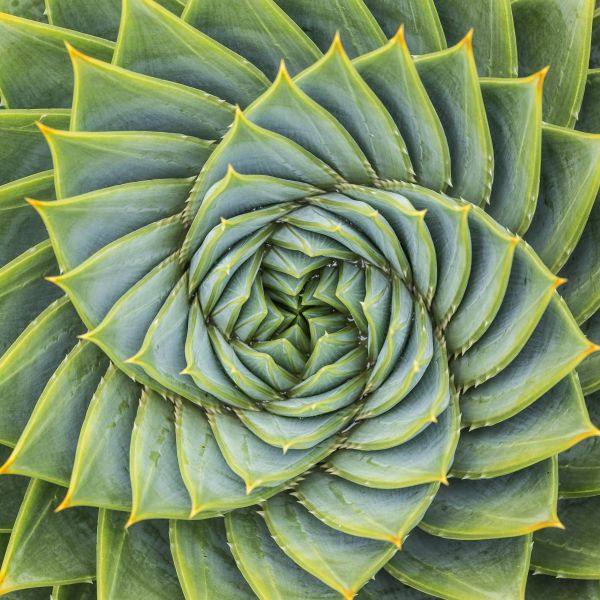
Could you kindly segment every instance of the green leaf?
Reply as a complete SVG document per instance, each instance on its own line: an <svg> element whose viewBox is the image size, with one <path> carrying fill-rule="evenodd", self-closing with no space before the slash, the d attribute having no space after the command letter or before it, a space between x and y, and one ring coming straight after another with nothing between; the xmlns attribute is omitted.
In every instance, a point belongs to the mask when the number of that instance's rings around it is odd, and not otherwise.
<svg viewBox="0 0 600 600"><path fill-rule="evenodd" d="M232 166L237 172L252 175L264 175L303 183L325 189L331 188L341 179L330 167L294 142L276 133L269 131L250 122L242 112L238 110L232 126L203 168L191 194L188 209L188 215L191 219L195 216L212 186L231 172ZM204 238L198 236L198 242Z"/></svg>
<svg viewBox="0 0 600 600"><path fill-rule="evenodd" d="M291 78L283 62L274 83L267 91L248 107L245 114L250 121L264 128L278 133L296 142L329 165L348 181L368 184L373 180L374 174L365 156L350 134L342 126L337 119L308 96Z"/></svg>
<svg viewBox="0 0 600 600"><path fill-rule="evenodd" d="M127 511L131 510L131 489L129 465L129 452L131 436L140 397L140 387L118 369L110 366L92 398L81 429L68 491L62 503L61 508L84 505L101 507Z"/></svg>
<svg viewBox="0 0 600 600"><path fill-rule="evenodd" d="M546 576L538 574L531 574L527 581L526 596L526 600L544 600L548 598L576 598L579 600L595 600L600 594L600 581L592 581L568 579L560 579L550 576Z"/></svg>
<svg viewBox="0 0 600 600"><path fill-rule="evenodd" d="M392 179L410 182L413 178L413 173L407 149L394 121L383 104L358 73L342 46L339 36L337 34L330 48L322 58L296 77L296 82L301 89L338 119L362 149L378 176L383 179Z"/></svg>
<svg viewBox="0 0 600 600"><path fill-rule="evenodd" d="M270 402L264 405L265 410L278 415L293 417L313 417L334 412L349 406L358 401L362 394L369 374L365 371L330 390L311 396L292 397Z"/></svg>
<svg viewBox="0 0 600 600"><path fill-rule="evenodd" d="M0 441L10 446L14 446L25 427L39 397L47 383L65 356L76 343L76 336L85 329L68 299L63 297L53 303L31 322L25 330L0 358L0 410L4 418L0 419Z"/></svg>
<svg viewBox="0 0 600 600"><path fill-rule="evenodd" d="M300 419L281 416L262 411L243 411L239 409L236 413L245 426L257 436L268 444L282 448L285 453L290 449L306 449L311 448L340 431L349 423L357 412L357 408L352 405L340 410L320 416Z"/></svg>
<svg viewBox="0 0 600 600"><path fill-rule="evenodd" d="M406 278L410 284L411 277L409 265L405 254L393 229L384 216L378 210L374 210L368 203L358 199L349 203L347 198L340 194L334 193L309 199L309 203L314 206L319 207L336 215L351 223L358 231L362 231L378 250L389 262L392 269L397 274Z"/></svg>
<svg viewBox="0 0 600 600"><path fill-rule="evenodd" d="M433 342L433 357L421 379L406 397L394 407L379 415L359 421L349 433L342 447L360 450L382 450L395 447L411 439L431 423L435 423L439 415L446 409L449 399L449 377L445 347L435 336Z"/></svg>
<svg viewBox="0 0 600 600"><path fill-rule="evenodd" d="M290 559L276 544L263 520L255 510L239 510L229 514L225 519L228 543L237 565L254 592L260 600L304 600L308 598L318 598L324 600L333 600L339 598L338 594L327 587Z"/></svg>
<svg viewBox="0 0 600 600"><path fill-rule="evenodd" d="M556 457L504 476L473 481L451 479L449 486L440 489L420 524L421 528L433 535L455 539L472 540L521 536L546 527L563 527L558 519L556 511L558 490L558 466Z"/></svg>
<svg viewBox="0 0 600 600"><path fill-rule="evenodd" d="M52 282L66 291L81 317L90 329L98 325L106 316L111 308L124 293L162 261L177 251L183 232L180 216L175 216L145 226L108 244L78 266L62 275L52 278Z"/></svg>
<svg viewBox="0 0 600 600"><path fill-rule="evenodd" d="M531 545L531 535L513 538L474 541L452 540L431 536L416 529L408 539L404 551L397 554L386 566L386 570L401 581L424 592L449 600L478 600L495 597L514 600L523 598L527 577Z"/></svg>
<svg viewBox="0 0 600 600"><path fill-rule="evenodd" d="M45 280L45 277L59 270L49 241L44 241L32 247L0 269L0 313L3 317L0 321L0 355L4 353L17 338L29 323L35 318L60 295L59 291Z"/></svg>
<svg viewBox="0 0 600 600"><path fill-rule="evenodd" d="M382 569L376 575L373 580L366 584L360 591L356 597L357 600L430 600L430 596L423 594L415 589L406 586Z"/></svg>
<svg viewBox="0 0 600 600"><path fill-rule="evenodd" d="M49 127L65 128L69 127L70 111L62 109L51 109L46 111L34 110L1 110L0 115L0 133L3 143L0 149L0 185L52 168L52 159L46 143L35 122L39 122Z"/></svg>
<svg viewBox="0 0 600 600"><path fill-rule="evenodd" d="M511 269L516 248L520 238L511 235L478 207L474 207L469 213L469 224L472 252L471 270L465 293L455 313L450 320L444 334L447 342L448 349L451 354L463 354L483 336L497 316L505 297L507 288L510 284ZM520 283L520 279L512 284L515 288ZM518 290L524 292L519 285Z"/></svg>
<svg viewBox="0 0 600 600"><path fill-rule="evenodd" d="M305 206L294 211L283 218L284 222L298 228L321 234L330 237L346 246L350 251L362 257L368 262L385 271L389 268L387 262L372 243L368 237L346 220L339 217L334 213L315 206Z"/></svg>
<svg viewBox="0 0 600 600"><path fill-rule="evenodd" d="M162 397L155 392L145 389L142 395L131 438L130 469L133 501L131 514L127 522L128 526L143 520L161 518L188 518L191 510L191 501L179 470L176 445L174 408L170 400Z"/></svg>
<svg viewBox="0 0 600 600"><path fill-rule="evenodd" d="M204 239L200 247L194 254L190 263L190 293L200 286L200 300L202 307L208 314L212 311L220 296L231 283L237 272L247 260L251 265L256 260L260 260L264 251L262 247L274 229L273 223L282 218L295 208L293 204L287 203L256 210L250 215L241 215L223 221L220 226L215 226Z"/></svg>
<svg viewBox="0 0 600 600"><path fill-rule="evenodd" d="M306 450L296 449L288 450L286 454L280 449L265 443L246 428L236 416L225 413L221 414L215 413L208 416L215 438L224 457L231 469L244 480L248 494L255 488L259 486L274 487L292 479L301 474L314 465L318 463L335 448L336 439L332 438Z"/></svg>
<svg viewBox="0 0 600 600"><path fill-rule="evenodd" d="M425 211L425 222L433 243L437 260L437 282L432 303L432 310L436 323L441 326L445 326L458 307L464 295L468 282L471 269L472 255L468 215L471 209L468 203L460 204L442 195L420 187L403 184L394 184L386 187L406 197L416 209Z"/></svg>
<svg viewBox="0 0 600 600"><path fill-rule="evenodd" d="M244 482L229 466L224 458L214 437L206 415L198 408L186 402L176 404L176 433L178 460L182 476L192 501L192 516L201 518L208 517L215 513L226 512L258 503L279 492L283 486L275 487L258 487L248 492Z"/></svg>
<svg viewBox="0 0 600 600"><path fill-rule="evenodd" d="M299 378L282 367L268 354L260 352L238 340L234 340L231 344L234 349L237 356L241 361L243 365L271 387L278 391L286 391L299 382Z"/></svg>
<svg viewBox="0 0 600 600"><path fill-rule="evenodd" d="M151 179L192 177L196 175L211 153L212 142L178 134L154 132L67 132L40 126L50 147L54 161L56 193L59 199L65 198L120 184Z"/></svg>
<svg viewBox="0 0 600 600"><path fill-rule="evenodd" d="M565 531L546 529L535 534L531 565L535 571L554 576L581 579L600 579L600 554L598 549L597 540L600 533L600 521L597 516L600 509L600 497L562 500L559 503L559 513L565 526Z"/></svg>
<svg viewBox="0 0 600 600"><path fill-rule="evenodd" d="M239 600L253 600L255 597L239 570L228 546L224 521L218 518L193 522L177 520L170 521L170 534L171 550L182 590L186 600L215 597L232 598ZM265 568L263 562L261 571Z"/></svg>
<svg viewBox="0 0 600 600"><path fill-rule="evenodd" d="M512 417L493 426L462 432L452 467L452 475L463 478L497 477L523 468L564 451L583 440L600 434L590 421L579 382L575 374L571 373L532 405Z"/></svg>
<svg viewBox="0 0 600 600"><path fill-rule="evenodd" d="M461 355L452 360L451 367L457 386L467 388L478 385L499 373L515 358L527 342L555 296L555 290L564 281L552 274L534 252L517 238L497 229L495 233L501 235L502 250L509 255L501 266L503 272L494 272L486 283L488 287L499 285L495 290L499 297L489 299L492 305L487 316L488 325L484 332L472 346L464 345L468 338L456 347L450 343L450 348ZM471 318L477 326L474 333L478 333L485 327L486 319L482 323L476 315L476 310L485 306L481 298L471 310ZM477 231L472 233L474 256L485 254ZM472 275L476 278L480 273L480 261L474 257ZM491 257L483 260L494 267ZM468 292L465 297L470 300Z"/></svg>
<svg viewBox="0 0 600 600"><path fill-rule="evenodd" d="M423 375L433 356L433 339L432 326L425 306L422 301L417 299L414 304L412 324L407 343L386 380L376 389L368 394L359 414L359 418L369 418L383 414L395 406L416 386Z"/></svg>
<svg viewBox="0 0 600 600"><path fill-rule="evenodd" d="M494 176L489 205L486 209L495 221L507 227L511 232L521 235L528 229L536 207L540 179L542 125L542 88L546 73L545 69L526 78L481 79L480 84L491 135L494 153Z"/></svg>
<svg viewBox="0 0 600 600"><path fill-rule="evenodd" d="M197 387L189 375L181 374L186 366L185 348L188 326L188 317L191 305L187 293L187 275L184 275L173 289L149 327L140 349L136 355L128 359L127 362L142 367L153 379L181 396L201 405L214 408L219 405L219 401Z"/></svg>
<svg viewBox="0 0 600 600"><path fill-rule="evenodd" d="M588 355L578 368L578 372L584 394L588 394L600 389L600 354L596 352ZM600 311L598 311L587 321L582 326L582 331L593 341L600 342Z"/></svg>
<svg viewBox="0 0 600 600"><path fill-rule="evenodd" d="M600 68L596 68L588 71L587 82L583 101L577 124L577 129L593 133L600 133Z"/></svg>
<svg viewBox="0 0 600 600"><path fill-rule="evenodd" d="M150 326L154 320L159 310L180 278L182 269L178 261L177 255L172 255L163 261L130 288L112 307L99 325L85 334L85 339L92 342L102 348L107 355L117 361L125 361L138 351Z"/></svg>
<svg viewBox="0 0 600 600"><path fill-rule="evenodd" d="M552 272L557 272L567 260L581 235L600 187L600 171L597 166L600 159L600 136L545 125L543 129L542 142L542 158L540 192L536 211L533 220L525 238L533 247Z"/></svg>
<svg viewBox="0 0 600 600"><path fill-rule="evenodd" d="M379 212L385 219L393 231L408 259L413 283L418 291L428 304L435 292L437 273L437 265L434 245L425 220L426 210L415 210L411 203L404 197L396 193L351 185L340 186L345 196L351 199L363 202Z"/></svg>
<svg viewBox="0 0 600 600"><path fill-rule="evenodd" d="M567 497L594 496L600 494L600 437L595 436L585 440L559 455L559 476L560 484L559 493L561 497ZM594 423L600 423L600 396L596 391L585 398L590 417Z"/></svg>
<svg viewBox="0 0 600 600"><path fill-rule="evenodd" d="M75 80L71 131L150 131L178 133L205 139L220 139L233 118L233 107L216 97L193 88L133 72L89 57L69 46Z"/></svg>
<svg viewBox="0 0 600 600"><path fill-rule="evenodd" d="M157 520L140 523L128 529L125 528L127 518L125 514L115 511L101 510L98 519L98 543L97 576L98 600L109 600L119 598L143 598L149 600L183 600L183 595L171 557L168 523Z"/></svg>
<svg viewBox="0 0 600 600"><path fill-rule="evenodd" d="M0 186L0 266L3 266L17 257L31 247L36 245L46 239L48 235L42 222L31 209L24 200L27 197L34 197L50 199L54 197L54 179L52 171L45 171L11 183Z"/></svg>
<svg viewBox="0 0 600 600"><path fill-rule="evenodd" d="M254 66L240 56L199 31L151 0L123 0L124 6L113 64L137 72L197 88L234 104L247 105L259 95L269 84L268 79Z"/></svg>
<svg viewBox="0 0 600 600"><path fill-rule="evenodd" d="M373 90L389 111L405 141L412 164L416 174L416 180L422 185L437 191L443 191L450 180L450 158L448 144L439 118L420 78L404 37L404 27L384 46L354 60L354 65L362 77ZM413 14L421 16L423 10L420 6Z"/></svg>
<svg viewBox="0 0 600 600"><path fill-rule="evenodd" d="M86 583L56 586L52 590L52 600L96 600L97 596L96 586L94 582L84 582ZM41 592L44 588L37 588ZM46 600L47 596L44 596L42 600Z"/></svg>
<svg viewBox="0 0 600 600"><path fill-rule="evenodd" d="M45 22L46 18L44 14L46 8L44 0L0 0L0 11L10 14L41 22Z"/></svg>
<svg viewBox="0 0 600 600"><path fill-rule="evenodd" d="M526 408L562 379L585 358L599 348L588 341L581 332L563 300L555 293L545 313L530 338L515 359L501 372L481 385L465 392L461 396L462 423L473 428L491 425L509 418Z"/></svg>
<svg viewBox="0 0 600 600"><path fill-rule="evenodd" d="M224 370L211 344L204 315L196 299L191 306L189 313L188 330L185 342L185 350L186 366L182 373L191 376L198 387L205 392L214 396L226 404L236 407L248 409L255 409L255 402L247 395L236 387ZM187 289L180 292L183 302L183 293L187 300Z"/></svg>
<svg viewBox="0 0 600 600"><path fill-rule="evenodd" d="M113 53L114 44L102 39L0 12L0 85L4 105L9 108L70 107L72 96L73 76L69 57L64 45L65 41L74 45L84 52L100 59L110 61Z"/></svg>
<svg viewBox="0 0 600 600"><path fill-rule="evenodd" d="M332 528L350 535L390 542L399 548L408 534L420 521L439 488L439 483L392 490L378 489L361 486L320 471L308 475L298 486L294 494L303 506L327 525Z"/></svg>
<svg viewBox="0 0 600 600"><path fill-rule="evenodd" d="M270 532L281 549L302 568L350 600L358 591L396 552L396 547L386 542L351 536L331 528L313 516L289 495L280 494L266 503L264 516Z"/></svg>
<svg viewBox="0 0 600 600"><path fill-rule="evenodd" d="M106 370L108 362L106 357L90 343L83 341L76 345L57 369L46 385L10 457L2 468L2 472L20 474L43 479L61 485L67 485L71 475L79 433L90 401L95 392L99 382Z"/></svg>
<svg viewBox="0 0 600 600"><path fill-rule="evenodd" d="M112 40L117 38L121 16L121 0L98 0L92 4L84 0L46 0L46 12L51 23L74 30L88 33ZM184 0L156 0L175 14L180 15L185 5Z"/></svg>
<svg viewBox="0 0 600 600"><path fill-rule="evenodd" d="M2 498L2 513L0 513L0 533L6 533L11 531L24 496L28 483L27 478L16 476L5 475L0 478L0 494ZM11 454L11 450L5 446L0 446L0 463L4 464Z"/></svg>
<svg viewBox="0 0 600 600"><path fill-rule="evenodd" d="M308 0L275 0L290 16L315 42L322 52L327 51L335 35L339 33L351 57L363 54L377 48L386 42L386 37L372 14L361 0L331 0L325 3L316 4Z"/></svg>
<svg viewBox="0 0 600 600"><path fill-rule="evenodd" d="M437 11L448 43L452 45L457 43L468 33L469 29L474 29L474 38L473 49L479 74L484 77L513 77L517 75L518 66L517 61L517 48L511 8L511 0L486 0L472 4L465 13L464 6L460 0L434 0Z"/></svg>
<svg viewBox="0 0 600 600"><path fill-rule="evenodd" d="M494 162L492 143L476 69L472 45L472 36L470 32L462 41L447 50L420 57L415 60L418 72L442 123L448 142L450 152L452 185L449 192L452 196L464 198L474 204L484 206L489 200L493 178Z"/></svg>
<svg viewBox="0 0 600 600"><path fill-rule="evenodd" d="M32 480L27 490L11 535L0 573L0 593L4 594L16 590L89 581L95 576L96 534L96 511L89 508L78 508L59 513L53 512L64 489L38 480Z"/></svg>
<svg viewBox="0 0 600 600"><path fill-rule="evenodd" d="M444 49L446 45L446 39L433 0L363 0L381 26L387 38L391 38L404 23L407 43L412 54L419 55Z"/></svg>
<svg viewBox="0 0 600 600"><path fill-rule="evenodd" d="M435 424L430 424L418 435L403 444L386 450L368 451L345 449L338 450L327 460L326 471L360 485L382 489L393 489L435 482L446 482L446 474L450 467L459 435L459 417L457 403L454 398Z"/></svg>
<svg viewBox="0 0 600 600"><path fill-rule="evenodd" d="M561 295L565 300L578 323L582 323L592 316L600 307L600 248L597 242L600 237L600 194L594 203L589 218L586 223L581 237L576 245L575 249L562 269L560 275L568 280L561 290Z"/></svg>
<svg viewBox="0 0 600 600"><path fill-rule="evenodd" d="M550 69L544 89L544 120L560 126L574 127L583 96L590 48L591 32L595 0L513 0L512 7L518 49L519 73L522 76L530 75L550 64Z"/></svg>
<svg viewBox="0 0 600 600"><path fill-rule="evenodd" d="M301 21L291 18L272 0L231 0L225 4L217 0L191 0L187 5L182 18L203 32L208 36L241 55L257 67L271 79L274 79L281 60L285 60L293 74L305 68L320 57L321 53L311 39L300 29ZM243 26L239 26L241 15L243 19Z"/></svg>
<svg viewBox="0 0 600 600"><path fill-rule="evenodd" d="M110 243L145 226L178 213L183 209L192 185L190 180L166 179L128 183L60 200L46 201L28 200L41 216L50 236L59 265L63 271L70 271ZM128 206L128 211L121 211L122 206ZM116 211L119 211L119 219L115 219Z"/></svg>

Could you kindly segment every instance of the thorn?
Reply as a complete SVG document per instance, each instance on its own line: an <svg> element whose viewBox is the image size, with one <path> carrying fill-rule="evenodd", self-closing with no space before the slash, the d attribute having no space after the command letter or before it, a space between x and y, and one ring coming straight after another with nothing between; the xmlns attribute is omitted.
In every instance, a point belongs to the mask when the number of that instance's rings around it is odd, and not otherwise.
<svg viewBox="0 0 600 600"><path fill-rule="evenodd" d="M332 43L330 47L329 52L336 52L343 56L346 56L346 53L342 43L340 33L338 29L334 36Z"/></svg>
<svg viewBox="0 0 600 600"><path fill-rule="evenodd" d="M247 118L244 114L243 111L239 105L236 105L235 109L234 120L234 124L242 122L247 123Z"/></svg>
<svg viewBox="0 0 600 600"><path fill-rule="evenodd" d="M401 550L402 546L402 538L399 536L390 536L389 541L399 550Z"/></svg>
<svg viewBox="0 0 600 600"><path fill-rule="evenodd" d="M467 49L467 51L472 52L473 48L473 38L474 30L472 27L465 36L458 44L460 46L464 45Z"/></svg>
<svg viewBox="0 0 600 600"><path fill-rule="evenodd" d="M30 205L37 210L39 210L39 206L46 204L45 202L27 197L23 199Z"/></svg>
<svg viewBox="0 0 600 600"><path fill-rule="evenodd" d="M393 36L391 41L397 44L402 48L407 48L405 36L405 27L402 23L394 36Z"/></svg>
<svg viewBox="0 0 600 600"><path fill-rule="evenodd" d="M137 515L134 515L136 514L132 512L129 517L125 525L125 529L127 529L133 525L138 522Z"/></svg>
<svg viewBox="0 0 600 600"><path fill-rule="evenodd" d="M543 91L543 87L546 76L551 66L548 65L533 75L532 77L537 78L537 91L538 95L541 95Z"/></svg>
<svg viewBox="0 0 600 600"><path fill-rule="evenodd" d="M449 482L447 477L446 475L442 475L439 481L440 481L440 483L446 486L449 486Z"/></svg>
<svg viewBox="0 0 600 600"><path fill-rule="evenodd" d="M355 597L356 593L351 590L343 590L342 592L342 596L343 596L345 600L351 600Z"/></svg>
<svg viewBox="0 0 600 600"><path fill-rule="evenodd" d="M16 457L13 456L14 452L0 468L0 475L8 474L10 472L10 468L14 462Z"/></svg>
<svg viewBox="0 0 600 600"><path fill-rule="evenodd" d="M55 508L54 513L58 513L66 509L71 507L71 492L69 491L64 498L60 504Z"/></svg>
<svg viewBox="0 0 600 600"><path fill-rule="evenodd" d="M556 289L562 285L563 285L569 281L565 278L561 277L556 277L553 283L552 289Z"/></svg>
<svg viewBox="0 0 600 600"><path fill-rule="evenodd" d="M292 83L292 79L287 68L284 58L280 60L279 68L275 82L277 82L281 80L287 83Z"/></svg>
<svg viewBox="0 0 600 600"><path fill-rule="evenodd" d="M77 335L78 340L79 339L88 341L92 339L93 335L93 333L94 332L90 331L85 332L85 333Z"/></svg>
<svg viewBox="0 0 600 600"><path fill-rule="evenodd" d="M588 347L583 351L582 356L584 358L600 350L600 345L598 345L594 343L590 343Z"/></svg>
<svg viewBox="0 0 600 600"><path fill-rule="evenodd" d="M128 364L140 365L141 363L139 359L139 354L136 354L128 358L124 361L127 365Z"/></svg>
<svg viewBox="0 0 600 600"><path fill-rule="evenodd" d="M56 133L59 130L57 130L46 125L42 122L40 121L36 121L35 124L43 135L46 137L50 136Z"/></svg>
<svg viewBox="0 0 600 600"><path fill-rule="evenodd" d="M85 61L92 61L91 57L87 56L77 49L70 43L68 41L64 41L65 46L68 53L71 59L79 59Z"/></svg>

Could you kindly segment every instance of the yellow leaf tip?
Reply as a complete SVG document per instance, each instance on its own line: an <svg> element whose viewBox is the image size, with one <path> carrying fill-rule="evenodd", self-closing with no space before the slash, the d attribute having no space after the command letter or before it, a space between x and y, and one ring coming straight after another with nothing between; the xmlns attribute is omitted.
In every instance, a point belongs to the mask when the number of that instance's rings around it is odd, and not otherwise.
<svg viewBox="0 0 600 600"><path fill-rule="evenodd" d="M389 540L396 548L400 550L402 547L402 538L403 537L395 535L397 536L391 536L390 535Z"/></svg>
<svg viewBox="0 0 600 600"><path fill-rule="evenodd" d="M346 57L346 52L344 47L342 43L341 36L339 30L335 34L332 43L330 47L329 52L341 54L339 55Z"/></svg>
<svg viewBox="0 0 600 600"><path fill-rule="evenodd" d="M287 68L287 66L284 59L281 59L277 76L277 82L282 80L287 83L291 83L292 79Z"/></svg>
<svg viewBox="0 0 600 600"><path fill-rule="evenodd" d="M397 31L392 38L392 41L397 44L403 48L407 48L407 45L405 35L405 28L404 24L401 24Z"/></svg>
<svg viewBox="0 0 600 600"><path fill-rule="evenodd" d="M440 483L446 486L449 486L449 482L447 477L446 475L442 475L440 478Z"/></svg>
<svg viewBox="0 0 600 600"><path fill-rule="evenodd" d="M583 354L583 358L585 358L590 355L596 352L600 351L600 345L590 342L588 346L584 351Z"/></svg>
<svg viewBox="0 0 600 600"><path fill-rule="evenodd" d="M347 589L346 589L342 591L342 595L345 600L351 600L355 597L356 593L354 591Z"/></svg>
<svg viewBox="0 0 600 600"><path fill-rule="evenodd" d="M71 495L72 494L68 493L67 494L60 504L55 508L54 513L58 513L71 507Z"/></svg>

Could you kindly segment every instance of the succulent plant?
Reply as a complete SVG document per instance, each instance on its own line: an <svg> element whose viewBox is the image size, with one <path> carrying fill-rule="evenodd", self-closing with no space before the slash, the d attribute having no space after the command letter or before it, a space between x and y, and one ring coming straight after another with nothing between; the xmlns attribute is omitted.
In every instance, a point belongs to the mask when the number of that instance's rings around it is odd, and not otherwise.
<svg viewBox="0 0 600 600"><path fill-rule="evenodd" d="M600 13L591 0L311 0L0 0L0 223L0 557L0 593L11 599L189 600L422 599L600 598L600 430L600 228Z"/></svg>

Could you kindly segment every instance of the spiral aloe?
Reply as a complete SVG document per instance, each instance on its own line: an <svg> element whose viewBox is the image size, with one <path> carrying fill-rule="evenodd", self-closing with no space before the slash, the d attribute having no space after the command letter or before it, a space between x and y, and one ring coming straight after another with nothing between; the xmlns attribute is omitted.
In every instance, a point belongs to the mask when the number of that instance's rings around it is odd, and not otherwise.
<svg viewBox="0 0 600 600"><path fill-rule="evenodd" d="M0 0L0 134L0 557L0 593L12 598L185 599L422 599L600 598L600 368L600 103L600 15L592 0L228 0Z"/></svg>

